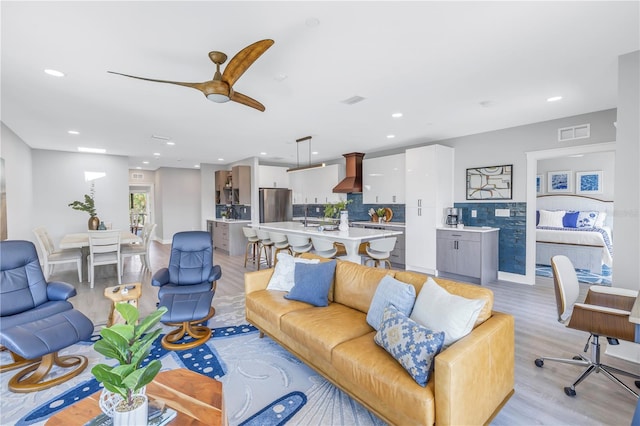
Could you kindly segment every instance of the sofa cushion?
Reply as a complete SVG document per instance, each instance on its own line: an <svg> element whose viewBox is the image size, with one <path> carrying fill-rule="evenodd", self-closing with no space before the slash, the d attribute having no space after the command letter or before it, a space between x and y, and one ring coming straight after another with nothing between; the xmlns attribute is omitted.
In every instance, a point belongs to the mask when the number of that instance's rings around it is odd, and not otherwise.
<svg viewBox="0 0 640 426"><path fill-rule="evenodd" d="M296 263L305 263L312 264L319 263L319 259L315 259L295 258L287 253L279 252L277 256L277 262L275 266L273 274L270 279L267 288L269 290L275 290L290 291L294 284L294 272Z"/></svg>
<svg viewBox="0 0 640 426"><path fill-rule="evenodd" d="M452 294L441 287L429 277L418 295L410 318L425 327L435 331L443 331L445 335L444 345L448 346L468 334L473 328L477 318L485 303L483 299L470 299Z"/></svg>
<svg viewBox="0 0 640 426"><path fill-rule="evenodd" d="M333 281L336 267L336 260L315 264L299 263L295 264L295 283L293 287L285 297L287 299L305 302L320 307L328 305L328 300L329 290Z"/></svg>
<svg viewBox="0 0 640 426"><path fill-rule="evenodd" d="M253 316L258 316L264 319L266 323L274 324L279 328L280 324L280 320L283 315L296 310L307 309L311 309L309 305L303 302L284 299L285 292L281 291L263 290L252 292L246 299L246 310L251 312Z"/></svg>
<svg viewBox="0 0 640 426"><path fill-rule="evenodd" d="M434 379L429 380L426 387L420 387L396 360L387 352L374 342L375 331L366 335L347 341L334 348L332 356L332 364L349 390L358 394L366 401L376 401L375 409L390 418L396 419L405 417L399 424L416 424L416 419L421 419L420 424L431 425L435 424L435 408Z"/></svg>
<svg viewBox="0 0 640 426"><path fill-rule="evenodd" d="M309 349L313 353L331 363L331 351L336 345L359 336L372 332L373 330L366 322L365 314L337 303L333 303L328 306L292 311L281 318L281 330L293 340Z"/></svg>
<svg viewBox="0 0 640 426"><path fill-rule="evenodd" d="M334 289L334 301L366 313L370 306L378 284L385 275L389 275L393 276L396 272L379 268L373 268L351 262L343 261L339 261L336 269L336 273Z"/></svg>
<svg viewBox="0 0 640 426"><path fill-rule="evenodd" d="M366 317L367 323L377 330L379 330L385 308L390 304L405 315L410 314L414 304L416 296L415 288L409 284L404 283L395 279L387 274L379 283L373 298Z"/></svg>
<svg viewBox="0 0 640 426"><path fill-rule="evenodd" d="M387 305L384 311L382 321L379 329L375 336L374 341L392 355L405 369L420 386L426 386L432 369L434 357L442 350L445 336L445 332L435 332L424 327L412 320L393 305Z"/></svg>

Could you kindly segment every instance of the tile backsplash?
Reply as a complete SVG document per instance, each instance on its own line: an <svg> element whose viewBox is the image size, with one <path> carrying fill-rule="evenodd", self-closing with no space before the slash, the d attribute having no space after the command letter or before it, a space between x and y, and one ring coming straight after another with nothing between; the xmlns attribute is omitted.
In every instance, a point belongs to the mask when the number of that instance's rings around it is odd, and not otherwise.
<svg viewBox="0 0 640 426"><path fill-rule="evenodd" d="M347 205L350 221L370 221L371 219L368 213L370 208L374 209L385 207L390 208L393 212L392 222L405 222L405 204L362 204L362 193L349 193L346 198L352 202ZM324 204L293 204L293 217L301 217L305 215L305 205L308 210L308 217L324 217Z"/></svg>

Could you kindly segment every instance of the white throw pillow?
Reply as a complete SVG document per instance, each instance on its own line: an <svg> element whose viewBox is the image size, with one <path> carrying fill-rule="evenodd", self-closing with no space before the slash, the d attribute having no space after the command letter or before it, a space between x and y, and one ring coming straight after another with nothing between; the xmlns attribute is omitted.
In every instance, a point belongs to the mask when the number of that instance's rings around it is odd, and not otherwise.
<svg viewBox="0 0 640 426"><path fill-rule="evenodd" d="M301 263L314 264L319 263L319 259L313 259L295 258L287 253L280 252L277 256L278 261L276 264L275 269L269 282L266 290L271 290L290 291L294 287L295 269L295 263Z"/></svg>
<svg viewBox="0 0 640 426"><path fill-rule="evenodd" d="M598 228L602 228L605 226L604 223L607 215L606 212L602 211L601 210L598 214L594 227Z"/></svg>
<svg viewBox="0 0 640 426"><path fill-rule="evenodd" d="M432 278L428 278L417 296L410 318L416 322L434 331L443 331L445 335L444 347L448 346L470 333L485 303L484 299L470 299L456 295L450 293L436 283Z"/></svg>
<svg viewBox="0 0 640 426"><path fill-rule="evenodd" d="M563 228L563 218L566 212L563 210L552 211L544 210L540 210L540 218L538 226L548 227L552 227Z"/></svg>

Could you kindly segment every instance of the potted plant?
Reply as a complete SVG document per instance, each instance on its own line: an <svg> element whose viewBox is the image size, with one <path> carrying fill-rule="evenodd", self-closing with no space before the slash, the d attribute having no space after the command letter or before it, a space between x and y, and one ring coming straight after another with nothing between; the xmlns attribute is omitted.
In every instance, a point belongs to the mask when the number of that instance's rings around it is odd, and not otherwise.
<svg viewBox="0 0 640 426"><path fill-rule="evenodd" d="M152 345L161 332L160 328L151 330L160 320L163 314L167 312L167 307L161 307L143 320L138 325L139 313L137 307L127 303L119 303L114 307L126 322L122 324L114 324L101 330L100 334L102 338L94 344L94 349L101 354L119 361L118 365L114 366L99 364L93 367L91 371L98 381L104 384L103 395L100 400L101 407L106 414L112 416L115 426L146 424L148 412L148 401L143 388L154 379L161 367L161 362L156 359L150 362L145 367L140 367L141 362L148 357Z"/></svg>
<svg viewBox="0 0 640 426"><path fill-rule="evenodd" d="M90 217L88 223L88 229L93 230L97 230L100 222L96 212L94 196L95 196L95 189L93 181L90 188L90 193L84 195L84 202L78 201L74 201L68 204L72 209L82 211L89 213Z"/></svg>
<svg viewBox="0 0 640 426"><path fill-rule="evenodd" d="M350 204L353 200L342 200L335 203L329 203L325 204L324 215L325 218L338 218L341 210L346 210L348 204Z"/></svg>
<svg viewBox="0 0 640 426"><path fill-rule="evenodd" d="M383 222L385 219L386 213L386 209L384 208L378 208L376 211L376 215L378 216L378 220L379 222Z"/></svg>

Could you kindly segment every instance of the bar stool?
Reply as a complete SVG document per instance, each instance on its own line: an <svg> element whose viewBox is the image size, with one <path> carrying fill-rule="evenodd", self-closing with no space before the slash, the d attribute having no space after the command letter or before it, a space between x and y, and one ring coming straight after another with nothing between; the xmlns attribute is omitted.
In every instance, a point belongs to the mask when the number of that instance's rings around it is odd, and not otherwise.
<svg viewBox="0 0 640 426"><path fill-rule="evenodd" d="M245 269L246 267L248 255L250 248L252 253L252 260L255 265L256 255L258 253L259 245L259 240L257 235L256 230L250 227L244 227L242 228L244 235L248 241L246 246L244 264Z"/></svg>
<svg viewBox="0 0 640 426"><path fill-rule="evenodd" d="M277 254L281 251L286 251L292 255L292 252L286 235L282 233L274 232L269 231L270 239L273 243L273 247L275 248L274 257L274 267L277 262Z"/></svg>
<svg viewBox="0 0 640 426"><path fill-rule="evenodd" d="M365 249L368 257L365 261L365 266L369 261L373 261L375 267L379 266L382 261L384 268L387 264L391 270L390 255L394 248L396 243L397 237L390 237L388 238L378 239L370 241L368 245Z"/></svg>
<svg viewBox="0 0 640 426"><path fill-rule="evenodd" d="M310 238L302 235L294 234L287 234L287 237L289 245L294 257L296 257L303 253L309 252L313 247L312 242L311 244Z"/></svg>
<svg viewBox="0 0 640 426"><path fill-rule="evenodd" d="M260 265L262 256L262 252L264 252L265 262L268 268L270 268L272 264L272 252L274 244L271 240L269 232L265 230L261 229L256 229L257 235L259 242L258 270L260 269Z"/></svg>
<svg viewBox="0 0 640 426"><path fill-rule="evenodd" d="M315 254L325 258L333 258L337 253L337 249L332 241L312 237L311 239L314 247Z"/></svg>

